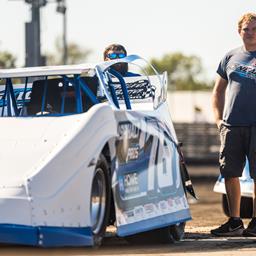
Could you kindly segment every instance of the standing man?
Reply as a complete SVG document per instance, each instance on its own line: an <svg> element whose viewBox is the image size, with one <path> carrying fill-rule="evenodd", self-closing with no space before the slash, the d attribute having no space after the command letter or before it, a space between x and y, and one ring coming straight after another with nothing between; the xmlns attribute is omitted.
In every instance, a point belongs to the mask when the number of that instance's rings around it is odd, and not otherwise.
<svg viewBox="0 0 256 256"><path fill-rule="evenodd" d="M221 174L225 179L225 184L227 195L230 216L229 220L218 228L211 230L211 233L217 236L238 236L243 234L245 236L256 236L256 201L254 198L254 206L253 217L246 230L240 217L240 203L241 199L239 178L242 174L247 156L249 163L251 176L254 181L254 193L256 189L256 94L256 13L247 13L241 17L238 23L238 31L243 42L241 47L234 49L227 53L221 61L217 70L217 77L212 96L212 105L215 118L220 134L221 143L220 152L220 170Z"/></svg>

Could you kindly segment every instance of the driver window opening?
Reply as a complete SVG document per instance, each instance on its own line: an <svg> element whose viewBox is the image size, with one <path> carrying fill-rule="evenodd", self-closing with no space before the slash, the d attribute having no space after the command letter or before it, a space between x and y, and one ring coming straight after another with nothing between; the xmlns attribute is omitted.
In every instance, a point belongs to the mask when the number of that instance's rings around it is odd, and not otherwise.
<svg viewBox="0 0 256 256"><path fill-rule="evenodd" d="M11 79L6 79L5 85L0 87L0 100L1 116L31 116L54 115L54 116L81 113L86 112L94 105L99 102L97 98L98 83L98 79L96 76L92 77L66 77L64 76L60 78L43 77L33 78L32 82L27 78L20 79L19 83L14 83L16 82L13 78L14 86Z"/></svg>

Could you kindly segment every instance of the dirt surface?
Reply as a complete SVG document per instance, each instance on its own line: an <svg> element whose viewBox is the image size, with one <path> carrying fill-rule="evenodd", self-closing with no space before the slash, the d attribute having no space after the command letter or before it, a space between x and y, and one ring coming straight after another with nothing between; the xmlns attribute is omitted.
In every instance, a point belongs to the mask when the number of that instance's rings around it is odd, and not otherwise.
<svg viewBox="0 0 256 256"><path fill-rule="evenodd" d="M130 255L162 255L190 255L231 255L242 256L249 255L251 256L256 254L256 238L246 238L242 237L230 238L225 237L221 238L217 238L210 235L210 230L227 220L221 208L221 195L217 194L212 191L218 172L217 167L195 166L189 168L193 179L194 187L200 200L196 201L189 196L190 207L193 219L192 221L187 222L185 236L182 241L166 245L154 244L141 246L128 244L124 239L118 238L113 234L113 229L109 229L108 236L105 240L103 245L99 248L72 248L50 249L46 249L18 246L0 245L0 255L87 255ZM246 225L249 220L245 220Z"/></svg>

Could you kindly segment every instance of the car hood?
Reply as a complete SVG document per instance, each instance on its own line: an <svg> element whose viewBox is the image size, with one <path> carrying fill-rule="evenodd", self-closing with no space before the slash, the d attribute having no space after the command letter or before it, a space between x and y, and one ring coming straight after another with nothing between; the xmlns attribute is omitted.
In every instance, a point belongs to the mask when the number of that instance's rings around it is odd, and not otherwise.
<svg viewBox="0 0 256 256"><path fill-rule="evenodd" d="M31 173L33 173L52 157L56 151L58 151L74 137L93 115L97 107L96 107L86 113L66 116L48 117L28 117L20 118L6 117L0 118L0 125L1 129L0 138L0 187L18 187L23 186L24 180L28 178Z"/></svg>

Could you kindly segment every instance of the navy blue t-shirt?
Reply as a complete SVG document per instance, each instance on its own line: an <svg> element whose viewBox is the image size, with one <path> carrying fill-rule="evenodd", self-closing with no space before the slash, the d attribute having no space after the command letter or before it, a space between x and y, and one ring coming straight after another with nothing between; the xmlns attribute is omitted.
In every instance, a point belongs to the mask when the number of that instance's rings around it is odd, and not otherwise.
<svg viewBox="0 0 256 256"><path fill-rule="evenodd" d="M225 105L223 116L223 120L226 125L237 126L245 126L256 125L256 51L252 52L245 51L243 47L239 47L227 53L221 61L217 70L217 73L224 79L228 81L228 84L226 92Z"/></svg>

